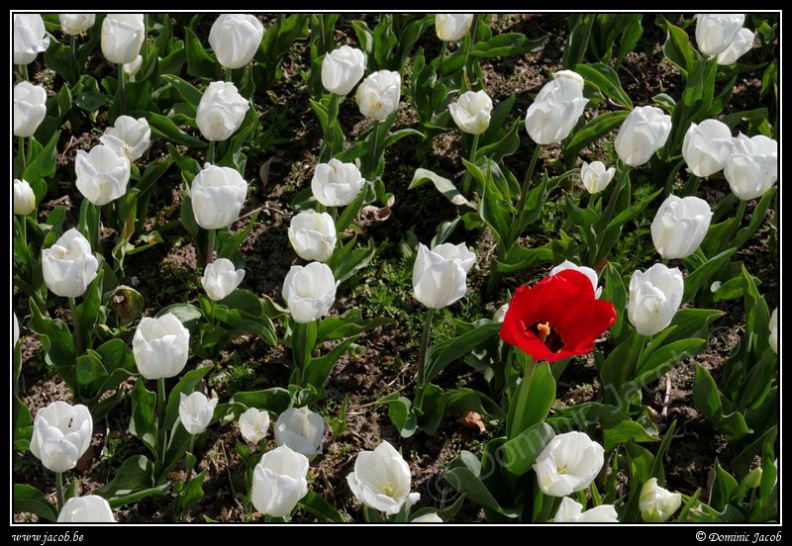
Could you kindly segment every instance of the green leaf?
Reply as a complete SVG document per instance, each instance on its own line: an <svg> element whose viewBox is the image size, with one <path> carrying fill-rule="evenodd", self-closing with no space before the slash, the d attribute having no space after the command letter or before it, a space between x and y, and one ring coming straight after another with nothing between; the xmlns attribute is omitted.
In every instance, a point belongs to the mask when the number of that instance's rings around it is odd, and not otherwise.
<svg viewBox="0 0 792 546"><path fill-rule="evenodd" d="M417 420L415 414L412 409L412 402L405 397L401 396L397 393L393 393L376 401L377 404L387 404L389 417L391 421L396 427L403 438L408 438L412 436L417 429Z"/></svg>
<svg viewBox="0 0 792 546"><path fill-rule="evenodd" d="M682 71L683 75L687 76L688 72L692 70L696 59L696 53L692 48L686 31L670 23L662 16L658 16L658 26L667 30L667 37L663 48L663 52L666 59Z"/></svg>
<svg viewBox="0 0 792 546"><path fill-rule="evenodd" d="M171 143L196 148L202 148L207 147L207 143L188 134L182 130L170 119L162 115L154 113L148 113L148 121L153 135L161 137Z"/></svg>
<svg viewBox="0 0 792 546"><path fill-rule="evenodd" d="M187 58L187 71L189 75L202 78L215 79L217 72L217 64L214 58L205 50L200 41L194 32L190 27L185 27L185 47Z"/></svg>
<svg viewBox="0 0 792 546"><path fill-rule="evenodd" d="M75 365L76 357L73 337L66 323L59 319L51 319L45 318L32 298L29 301L29 308L31 312L31 317L26 326L38 334L41 343L45 351L45 359L48 364L57 368L58 372L67 384L74 390L76 386L76 375Z"/></svg>
<svg viewBox="0 0 792 546"><path fill-rule="evenodd" d="M549 363L537 364L529 361L528 366L536 366L530 382L522 381L518 388L515 399L510 402L508 437L513 438L534 425L545 420L555 399L556 391L556 383Z"/></svg>
<svg viewBox="0 0 792 546"><path fill-rule="evenodd" d="M613 336L618 339L622 334L625 317L628 294L622 278L616 268L609 262L602 272L602 277L604 281L603 291L601 295L601 299L611 302L616 310L616 321L610 329Z"/></svg>
<svg viewBox="0 0 792 546"><path fill-rule="evenodd" d="M617 110L619 111L610 112L599 115L574 133L570 139L566 142L565 147L564 154L568 161L574 162L582 149L605 135L616 128L621 126L624 120L628 116L629 112L625 110Z"/></svg>
<svg viewBox="0 0 792 546"><path fill-rule="evenodd" d="M693 395L696 406L705 416L709 420L731 440L738 440L752 432L747 425L743 415L738 412L725 413L722 396L714 380L708 371L697 362L693 386Z"/></svg>
<svg viewBox="0 0 792 546"><path fill-rule="evenodd" d="M709 504L711 507L719 512L723 511L732 500L732 494L737 489L738 484L734 477L724 470L716 459L714 469L714 475L710 489Z"/></svg>
<svg viewBox="0 0 792 546"><path fill-rule="evenodd" d="M690 301L703 289L709 289L708 281L716 274L722 272L737 248L730 248L711 258L705 263L694 270L685 278L684 285L684 289L683 302Z"/></svg>
<svg viewBox="0 0 792 546"><path fill-rule="evenodd" d="M396 320L386 317L381 317L371 320L364 320L360 309L356 308L347 310L340 316L334 316L323 319L319 322L317 336L317 341L336 340L345 338L378 328L382 326L397 324Z"/></svg>
<svg viewBox="0 0 792 546"><path fill-rule="evenodd" d="M198 390L202 383L203 378L212 370L213 366L204 366L204 367L192 370L184 374L179 382L173 387L168 396L165 419L165 429L169 430L173 428L175 422L178 417L178 413L180 400L180 394L189 395Z"/></svg>
<svg viewBox="0 0 792 546"><path fill-rule="evenodd" d="M616 446L630 442L655 442L659 440L656 430L647 430L641 423L629 419L625 419L616 425L603 429L603 443L606 450L614 449Z"/></svg>
<svg viewBox="0 0 792 546"><path fill-rule="evenodd" d="M510 518L515 518L519 515L515 510L503 508L483 483L480 476L481 470L481 465L472 453L463 450L457 458L450 465L444 476L451 486L475 503Z"/></svg>
<svg viewBox="0 0 792 546"><path fill-rule="evenodd" d="M278 387L264 390L245 392L238 392L233 395L229 402L235 404L240 404L247 408L254 407L259 409L268 411L275 414L279 414L288 409L291 403L291 397L288 390Z"/></svg>
<svg viewBox="0 0 792 546"><path fill-rule="evenodd" d="M188 330L190 330L191 337L195 336L198 330L197 327L202 315L200 310L196 307L190 304L173 304L161 309L156 316L158 318L170 313L176 316Z"/></svg>
<svg viewBox="0 0 792 546"><path fill-rule="evenodd" d="M205 469L193 478L188 481L184 487L179 498L179 505L183 508L187 508L196 504L204 497L203 484L206 473Z"/></svg>
<svg viewBox="0 0 792 546"><path fill-rule="evenodd" d="M618 75L615 70L608 65L603 63L595 63L587 65L579 64L573 69L584 78L588 82L596 87L607 97L616 103L628 109L632 109L633 105L629 96L624 90L621 85Z"/></svg>
<svg viewBox="0 0 792 546"><path fill-rule="evenodd" d="M135 455L128 458L114 474L114 478L108 484L93 492L108 500L112 508L116 509L122 506L136 502L148 496L164 493L170 485L166 482L158 486L154 486L153 473L153 463L143 455Z"/></svg>
<svg viewBox="0 0 792 546"><path fill-rule="evenodd" d="M459 191L451 180L440 176L432 171L418 167L415 172L412 180L407 190L413 189L422 185L428 181L432 182L436 189L453 204L459 206L467 205L473 206Z"/></svg>
<svg viewBox="0 0 792 546"><path fill-rule="evenodd" d="M344 341L338 344L325 356L318 358L311 358L306 367L303 378L304 382L302 386L310 386L316 389L317 397L322 397L324 393L324 386L328 379L333 367L341 356L344 354L357 337L349 337Z"/></svg>
<svg viewBox="0 0 792 546"><path fill-rule="evenodd" d="M101 357L98 353L89 349L86 354L77 358L76 363L76 373L78 382L82 385L88 385L108 375L108 372L102 364Z"/></svg>
<svg viewBox="0 0 792 546"><path fill-rule="evenodd" d="M703 339L683 339L664 345L651 353L649 357L639 361L632 382L639 387L645 386L654 381L672 369L675 365L704 351L707 347L707 341Z"/></svg>
<svg viewBox="0 0 792 546"><path fill-rule="evenodd" d="M56 507L50 503L41 491L31 486L24 484L15 483L13 487L13 508L14 512L28 512L36 515L45 520L53 522L57 520L58 513Z"/></svg>
<svg viewBox="0 0 792 546"><path fill-rule="evenodd" d="M550 441L554 438L555 434L552 428L544 422L540 422L523 431L515 437L502 444L503 458L503 463L506 469L513 474L520 476L530 470L536 458Z"/></svg>
<svg viewBox="0 0 792 546"><path fill-rule="evenodd" d="M50 45L44 55L44 61L47 67L51 68L64 79L71 84L75 84L78 80L80 75L80 69L74 56L74 53L71 48L55 40L51 40Z"/></svg>
<svg viewBox="0 0 792 546"><path fill-rule="evenodd" d="M160 79L168 86L173 87L184 100L195 110L200 102L203 94L196 87L177 76L169 74L161 74Z"/></svg>
<svg viewBox="0 0 792 546"><path fill-rule="evenodd" d="M439 374L449 364L466 356L491 339L499 332L501 324L496 322L487 321L480 324L474 328L457 337L430 347L426 356L426 379L427 383Z"/></svg>
<svg viewBox="0 0 792 546"><path fill-rule="evenodd" d="M430 384L425 387L420 419L419 428L426 433L431 435L435 434L444 417L460 415L470 411L499 420L503 419L504 415L502 410L496 403L480 392L469 389L457 389L443 390L436 386Z"/></svg>
<svg viewBox="0 0 792 546"><path fill-rule="evenodd" d="M337 510L327 501L322 497L318 495L313 491L309 491L307 495L300 500L299 505L308 512L320 519L321 522L330 523L342 523L345 521L341 513Z"/></svg>
<svg viewBox="0 0 792 546"><path fill-rule="evenodd" d="M142 441L149 449L152 453L157 454L157 436L158 426L156 414L157 394L146 389L144 379L140 376L134 386L131 392L132 406L132 415L129 427L130 433Z"/></svg>
<svg viewBox="0 0 792 546"><path fill-rule="evenodd" d="M469 54L475 58L509 57L529 52L541 46L547 38L546 35L536 39L530 39L522 33L506 33L491 37L489 40L476 42Z"/></svg>
<svg viewBox="0 0 792 546"><path fill-rule="evenodd" d="M57 143L59 139L60 131L54 133L45 147L33 158L29 162L23 173L22 178L30 182L47 179L54 175L56 171L57 161Z"/></svg>

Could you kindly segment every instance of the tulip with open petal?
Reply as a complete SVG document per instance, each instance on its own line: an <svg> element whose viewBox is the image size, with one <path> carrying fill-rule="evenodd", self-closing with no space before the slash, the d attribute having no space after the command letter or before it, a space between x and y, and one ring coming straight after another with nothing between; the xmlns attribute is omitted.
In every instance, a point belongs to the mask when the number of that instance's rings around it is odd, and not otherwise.
<svg viewBox="0 0 792 546"><path fill-rule="evenodd" d="M91 414L87 407L80 404L73 406L61 400L52 403L45 407L38 410L35 417L32 434L30 441L30 451L41 460L43 465L52 472L60 473L65 472L75 467L78 461L89 447L93 431L93 422Z"/></svg>
<svg viewBox="0 0 792 546"><path fill-rule="evenodd" d="M538 485L544 494L557 497L562 497L584 489L589 486L600 471L604 463L604 451L602 446L593 440L586 434L582 432L573 431L555 436L545 447L536 459L533 468L536 474Z"/></svg>
<svg viewBox="0 0 792 546"><path fill-rule="evenodd" d="M391 444L383 440L373 451L362 451L357 456L354 467L354 471L347 476L347 481L353 493L361 502L369 507L389 515L398 514L404 506L410 507L420 499L420 494L410 492L411 484L411 477L410 468L399 452L395 450Z"/></svg>

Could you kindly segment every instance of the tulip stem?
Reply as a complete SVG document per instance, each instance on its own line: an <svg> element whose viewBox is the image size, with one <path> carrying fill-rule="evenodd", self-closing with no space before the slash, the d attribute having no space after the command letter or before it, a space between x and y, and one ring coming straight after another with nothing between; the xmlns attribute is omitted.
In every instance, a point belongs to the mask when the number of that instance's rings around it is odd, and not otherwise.
<svg viewBox="0 0 792 546"><path fill-rule="evenodd" d="M95 208L96 220L92 225L93 234L91 243L95 252L100 252L98 253L103 254L101 244L101 205L95 205L89 204L89 206L93 206Z"/></svg>
<svg viewBox="0 0 792 546"><path fill-rule="evenodd" d="M215 155L216 141L212 140L209 143L209 145L206 157L206 162L213 165L215 162Z"/></svg>
<svg viewBox="0 0 792 546"><path fill-rule="evenodd" d="M26 169L27 165L26 160L26 149L25 151L26 146L25 137L19 137L19 152L21 160L22 168L19 177L22 178Z"/></svg>
<svg viewBox="0 0 792 546"><path fill-rule="evenodd" d="M225 81L228 82L233 82L233 73L231 68L226 67L224 70L225 76Z"/></svg>
<svg viewBox="0 0 792 546"><path fill-rule="evenodd" d="M528 191L538 159L541 149L541 145L535 145L535 146L523 183L520 197L516 208L518 216L524 207L527 199ZM520 235L519 234L515 234L515 238Z"/></svg>
<svg viewBox="0 0 792 546"><path fill-rule="evenodd" d="M475 133L471 147L470 156L469 162L477 166L476 155L479 143L480 135ZM462 193L467 196L469 193L470 172L466 168L463 178L461 186L462 186Z"/></svg>
<svg viewBox="0 0 792 546"><path fill-rule="evenodd" d="M695 196L696 194L702 178L695 175L691 175L686 184L683 190L682 195L683 197L688 196Z"/></svg>
<svg viewBox="0 0 792 546"><path fill-rule="evenodd" d="M320 160L326 161L332 158L334 153L333 146L333 139L332 137L334 128L337 126L337 120L339 108L339 95L335 93L331 93L328 111L327 129L324 136L323 146L326 153L320 153Z"/></svg>
<svg viewBox="0 0 792 546"><path fill-rule="evenodd" d="M420 409L422 405L426 383L425 368L426 355L430 338L431 324L436 310L432 308L428 308L419 351L417 381L414 405L415 409Z"/></svg>
<svg viewBox="0 0 792 546"><path fill-rule="evenodd" d="M537 364L532 357L528 356L528 361L522 381L516 388L516 399L511 399L509 414L507 421L507 436L510 440L515 437L522 431L518 425L521 425L521 420L527 409L530 402L530 390L532 381ZM515 353L514 358L520 358L520 355ZM514 351L522 351L518 347Z"/></svg>
<svg viewBox="0 0 792 546"><path fill-rule="evenodd" d="M158 400L157 409L158 415L157 454L160 464L159 473L161 473L165 470L164 465L165 461L166 439L165 419L166 413L166 401L165 378L158 378L157 383Z"/></svg>
<svg viewBox="0 0 792 546"><path fill-rule="evenodd" d="M620 195L625 185L625 182L627 178L628 167L621 165L620 166L619 176L607 206L600 218L597 232L600 233L608 226L612 217Z"/></svg>
<svg viewBox="0 0 792 546"><path fill-rule="evenodd" d="M724 245L727 249L731 245L732 245L736 235L742 223L743 218L745 214L747 205L747 200L740 200L737 211L732 224L729 235L728 237L724 239Z"/></svg>
<svg viewBox="0 0 792 546"><path fill-rule="evenodd" d="M123 64L118 64L118 79L119 85L118 89L120 102L120 114L125 115L127 111L126 96L126 90L125 73L124 69Z"/></svg>
<svg viewBox="0 0 792 546"><path fill-rule="evenodd" d="M216 229L208 229L207 232L207 246L204 267L213 261L214 249L215 245L216 233Z"/></svg>
<svg viewBox="0 0 792 546"><path fill-rule="evenodd" d="M373 139L371 151L369 170L366 179L373 183L374 178L374 174L376 170L376 165L378 157L377 151L378 143L378 137L379 121L374 121L372 127L373 135Z"/></svg>
<svg viewBox="0 0 792 546"><path fill-rule="evenodd" d="M63 508L64 504L63 481L62 472L57 472L55 476L56 490L56 494L58 513Z"/></svg>
<svg viewBox="0 0 792 546"><path fill-rule="evenodd" d="M25 64L21 65L19 65L20 67L21 74L24 81L29 81L29 77L28 66Z"/></svg>
<svg viewBox="0 0 792 546"><path fill-rule="evenodd" d="M186 464L186 468L187 480L191 480L194 464L196 458L194 452L194 447L196 435L192 434L191 433L190 437L188 453L192 455L192 459L185 457Z"/></svg>
<svg viewBox="0 0 792 546"><path fill-rule="evenodd" d="M76 59L77 56L76 41L76 35L72 34L70 38L70 43L71 49Z"/></svg>
<svg viewBox="0 0 792 546"><path fill-rule="evenodd" d="M81 356L83 352L83 342L79 316L77 312L77 307L76 300L73 296L68 298L71 312L74 335L74 343L77 356Z"/></svg>
<svg viewBox="0 0 792 546"><path fill-rule="evenodd" d="M442 79L442 71L445 59L447 52L448 44L446 41L442 41L441 49L439 57L439 64L437 74L438 72L439 79Z"/></svg>

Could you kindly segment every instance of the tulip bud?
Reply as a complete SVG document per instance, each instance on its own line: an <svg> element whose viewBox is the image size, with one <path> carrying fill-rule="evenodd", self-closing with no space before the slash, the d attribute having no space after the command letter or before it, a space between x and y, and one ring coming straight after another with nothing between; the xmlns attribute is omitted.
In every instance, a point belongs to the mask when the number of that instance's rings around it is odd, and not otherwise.
<svg viewBox="0 0 792 546"><path fill-rule="evenodd" d="M569 79L573 81L579 85L582 91L585 86L585 79L579 74L571 70L561 70L553 73L553 79L558 79L565 78Z"/></svg>
<svg viewBox="0 0 792 546"><path fill-rule="evenodd" d="M107 500L97 495L87 495L80 497L73 497L66 501L57 518L57 522L62 523L111 523L117 521L110 505Z"/></svg>
<svg viewBox="0 0 792 546"><path fill-rule="evenodd" d="M538 485L544 494L556 497L562 497L584 489L589 486L601 469L604 463L604 451L601 445L591 439L585 433L573 431L555 436L546 446L536 459L533 468L536 474Z"/></svg>
<svg viewBox="0 0 792 546"><path fill-rule="evenodd" d="M743 25L745 18L744 14L698 14L696 17L696 28L695 35L697 44L699 49L704 55L713 56L717 55L727 49L734 40L739 31Z"/></svg>
<svg viewBox="0 0 792 546"><path fill-rule="evenodd" d="M778 310L777 308L773 310L770 316L769 324L770 335L769 333L768 342L770 347L777 355L777 340L778 336L777 327L777 314Z"/></svg>
<svg viewBox="0 0 792 546"><path fill-rule="evenodd" d="M503 323L505 319L506 314L509 308L509 304L505 303L499 307L496 311L493 316L493 322Z"/></svg>
<svg viewBox="0 0 792 546"><path fill-rule="evenodd" d="M657 263L644 272L636 271L632 275L629 286L628 316L630 321L638 333L645 336L651 336L665 329L671 322L681 304L684 290L684 283L682 275L678 268L671 269L662 264Z"/></svg>
<svg viewBox="0 0 792 546"><path fill-rule="evenodd" d="M652 478L645 482L641 490L639 498L639 508L643 521L650 523L657 523L666 521L678 510L681 505L682 498L680 493L673 493L666 489L658 485L656 478Z"/></svg>
<svg viewBox="0 0 792 546"><path fill-rule="evenodd" d="M560 504L553 521L557 523L614 523L618 522L618 516L614 506L610 504L605 504L583 511L583 505L568 497L564 497Z"/></svg>
<svg viewBox="0 0 792 546"><path fill-rule="evenodd" d="M594 269L584 266L580 266L566 259L564 262L552 268L549 274L551 275L555 275L562 271L570 269L577 271L585 275L591 281L593 289L595 293L595 298L599 298L602 291L602 287L598 287L598 275Z"/></svg>
<svg viewBox="0 0 792 546"><path fill-rule="evenodd" d="M13 184L13 212L17 215L27 215L34 211L36 207L36 197L29 183L24 180L14 179Z"/></svg>
<svg viewBox="0 0 792 546"><path fill-rule="evenodd" d="M336 206L345 206L353 202L362 189L366 182L355 163L344 163L336 159L330 159L328 163L322 163L318 164L311 182L312 193L318 202L327 207Z"/></svg>
<svg viewBox="0 0 792 546"><path fill-rule="evenodd" d="M92 254L90 244L80 232L73 228L66 232L49 248L42 250L42 270L45 283L51 292L62 297L78 297L84 294L88 286L97 275L99 265L97 260Z"/></svg>
<svg viewBox="0 0 792 546"><path fill-rule="evenodd" d="M41 15L31 13L13 14L13 63L19 65L27 65L34 61L38 53L46 51L49 45L50 39L46 34L46 30Z"/></svg>
<svg viewBox="0 0 792 546"><path fill-rule="evenodd" d="M606 168L603 162L599 161L595 161L590 164L584 161L581 167L580 175L582 183L587 191L592 194L596 194L604 191L614 177L616 169L614 167Z"/></svg>
<svg viewBox="0 0 792 546"><path fill-rule="evenodd" d="M288 236L291 244L298 256L308 261L313 260L323 262L327 260L332 256L337 240L337 234L334 221L328 213L318 213L312 209L308 209L292 217L288 232Z"/></svg>
<svg viewBox="0 0 792 546"><path fill-rule="evenodd" d="M435 27L438 38L443 41L450 42L455 42L461 40L468 32L472 24L474 18L474 14L436 14L435 19Z"/></svg>
<svg viewBox="0 0 792 546"><path fill-rule="evenodd" d="M394 449L387 441L383 441L372 451L361 451L355 460L354 471L347 475L347 481L355 497L367 506L390 515L398 514L405 505L408 509L420 499L420 493L410 493L411 483L411 477L410 468L399 452Z"/></svg>
<svg viewBox="0 0 792 546"><path fill-rule="evenodd" d="M217 398L209 398L202 393L196 391L188 396L180 392L179 413L179 418L186 431L192 435L197 435L205 431L211 421L218 402Z"/></svg>
<svg viewBox="0 0 792 546"><path fill-rule="evenodd" d="M309 461L304 455L296 453L287 446L280 446L275 449L264 454L254 470L251 494L251 501L256 509L263 514L275 517L288 517L299 501L308 494L307 473L309 466Z"/></svg>
<svg viewBox="0 0 792 546"><path fill-rule="evenodd" d="M242 269L236 270L234 264L229 260L224 258L220 258L206 266L204 273L201 279L201 283L209 298L214 301L219 301L230 295L239 285L245 277L245 271Z"/></svg>
<svg viewBox="0 0 792 546"><path fill-rule="evenodd" d="M429 308L436 309L447 307L462 298L466 292L466 279L467 273L476 261L476 256L462 243L455 245L444 243L431 249L420 243L418 253L413 269L413 286L415 298Z"/></svg>
<svg viewBox="0 0 792 546"><path fill-rule="evenodd" d="M663 259L681 259L692 255L700 245L707 233L712 217L712 212L708 203L700 198L691 196L680 198L670 194L660 206L651 225L651 233L654 246Z"/></svg>
<svg viewBox="0 0 792 546"><path fill-rule="evenodd" d="M741 134L732 141L733 148L724 168L724 174L733 193L741 200L750 200L760 197L771 187L776 183L778 176L778 142L763 135L756 135L751 138Z"/></svg>
<svg viewBox="0 0 792 546"><path fill-rule="evenodd" d="M210 141L224 141L231 137L240 127L250 106L249 102L242 97L233 83L217 81L209 84L201 98L196 111L196 123L204 138Z"/></svg>
<svg viewBox="0 0 792 546"><path fill-rule="evenodd" d="M723 169L729 157L732 147L732 138L730 129L723 123L714 119L709 119L697 124L693 122L685 135L682 150L682 154L688 167L697 176L704 177L709 176Z"/></svg>
<svg viewBox="0 0 792 546"><path fill-rule="evenodd" d="M153 380L173 377L179 374L185 367L188 357L190 333L174 314L169 313L157 318L144 317L140 321L134 335L132 343L133 352L139 373L147 380Z"/></svg>
<svg viewBox="0 0 792 546"><path fill-rule="evenodd" d="M336 290L339 283L334 279L332 271L325 263L313 262L305 266L292 266L289 271L284 281L282 295L295 322L303 324L309 323L328 314L335 301Z"/></svg>
<svg viewBox="0 0 792 546"><path fill-rule="evenodd" d="M75 162L75 170L77 178L75 184L83 196L96 206L105 205L125 195L131 172L130 162L124 154L119 155L114 148L107 145L99 145L94 147L87 153L83 150L78 150Z"/></svg>
<svg viewBox="0 0 792 546"><path fill-rule="evenodd" d="M356 101L359 107L361 114L368 118L378 121L383 121L398 107L401 90L401 77L399 73L386 70L381 70L371 74L363 80L356 93Z"/></svg>
<svg viewBox="0 0 792 546"><path fill-rule="evenodd" d="M322 62L322 84L328 92L343 96L348 95L364 75L366 63L365 56L361 50L347 45L342 46L326 54Z"/></svg>
<svg viewBox="0 0 792 546"><path fill-rule="evenodd" d="M14 135L18 137L29 137L33 135L43 120L46 114L46 102L47 96L46 92L42 86L35 86L26 81L22 81L14 86L13 93L13 103Z"/></svg>
<svg viewBox="0 0 792 546"><path fill-rule="evenodd" d="M260 47L265 29L257 17L247 14L222 14L216 19L211 28L209 36L209 43L218 61L223 67L233 69L244 67L251 61Z"/></svg>
<svg viewBox="0 0 792 546"><path fill-rule="evenodd" d="M79 459L87 450L90 444L93 428L92 417L87 407L81 404L73 406L63 401L56 401L37 411L34 422L32 435L30 441L30 450L42 463L48 470L58 473L65 472L75 467Z"/></svg>
<svg viewBox="0 0 792 546"><path fill-rule="evenodd" d="M747 53L752 49L755 35L752 31L746 28L741 28L734 39L725 50L718 54L716 60L718 65L726 66L735 63L741 57Z"/></svg>
<svg viewBox="0 0 792 546"><path fill-rule="evenodd" d="M83 14L60 14L59 19L62 31L68 35L81 35L87 32L95 23L96 14L85 13Z"/></svg>
<svg viewBox="0 0 792 546"><path fill-rule="evenodd" d="M489 125L491 112L493 106L492 101L488 95L483 91L474 92L469 91L459 96L457 100L449 105L449 110L454 121L461 131L471 134L479 135L485 132Z"/></svg>
<svg viewBox="0 0 792 546"><path fill-rule="evenodd" d="M436 512L431 512L412 519L410 523L443 523L443 521Z"/></svg>
<svg viewBox="0 0 792 546"><path fill-rule="evenodd" d="M19 339L20 335L20 329L18 320L15 312L12 312L13 318L13 347L15 347Z"/></svg>
<svg viewBox="0 0 792 546"><path fill-rule="evenodd" d="M278 444L287 446L296 452L311 458L322 452L322 438L324 434L325 426L323 418L317 413L311 411L306 407L290 408L280 414L275 424L275 438Z"/></svg>
<svg viewBox="0 0 792 546"><path fill-rule="evenodd" d="M142 56L138 55L134 60L128 63L124 63L122 66L124 73L128 76L135 76L139 71L142 66L143 60Z"/></svg>
<svg viewBox="0 0 792 546"><path fill-rule="evenodd" d="M194 216L199 226L204 229L218 229L228 227L237 220L246 197L248 184L235 169L228 167L219 167L207 163L194 179L190 191Z"/></svg>
<svg viewBox="0 0 792 546"><path fill-rule="evenodd" d="M251 407L239 416L239 426L240 432L245 440L253 444L257 444L266 437L270 424L270 419L268 411L261 411L256 408Z"/></svg>
<svg viewBox="0 0 792 546"><path fill-rule="evenodd" d="M113 126L108 128L100 139L102 143L116 151L117 155L125 156L130 162L134 162L141 157L151 145L151 131L148 123L145 118L140 118L136 119L125 115L117 118Z"/></svg>
<svg viewBox="0 0 792 546"><path fill-rule="evenodd" d="M671 116L664 114L661 109L653 106L635 107L624 121L614 142L615 149L620 159L627 164L634 167L639 166L649 161L658 150L663 147L671 131Z"/></svg>
<svg viewBox="0 0 792 546"><path fill-rule="evenodd" d="M555 144L559 143L569 135L583 112L588 101L582 94L582 89L577 81L567 76L549 81L538 94L534 102L527 111L525 121L526 130L533 141L541 145Z"/></svg>
<svg viewBox="0 0 792 546"><path fill-rule="evenodd" d="M101 47L103 55L110 63L119 64L124 64L133 62L140 52L143 43L146 37L144 18L143 14L108 14L103 21L101 32Z"/></svg>

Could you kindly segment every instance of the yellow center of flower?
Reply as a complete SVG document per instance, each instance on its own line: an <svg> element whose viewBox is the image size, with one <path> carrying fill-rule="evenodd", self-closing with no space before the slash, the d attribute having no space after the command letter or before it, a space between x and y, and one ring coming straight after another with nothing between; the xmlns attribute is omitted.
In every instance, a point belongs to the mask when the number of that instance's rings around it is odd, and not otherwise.
<svg viewBox="0 0 792 546"><path fill-rule="evenodd" d="M557 472L559 475L563 475L567 473L568 471L568 465L557 465Z"/></svg>
<svg viewBox="0 0 792 546"><path fill-rule="evenodd" d="M396 483L396 479L394 477L381 487L383 494L391 498L395 498L399 494L400 490L398 483Z"/></svg>
<svg viewBox="0 0 792 546"><path fill-rule="evenodd" d="M551 326L549 322L536 322L526 329L531 332L552 351L556 353L560 352L564 348L565 344L558 332Z"/></svg>

